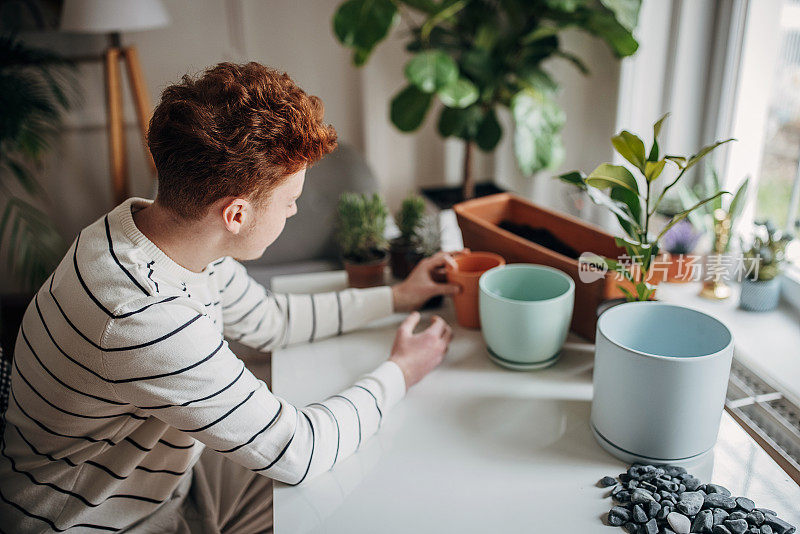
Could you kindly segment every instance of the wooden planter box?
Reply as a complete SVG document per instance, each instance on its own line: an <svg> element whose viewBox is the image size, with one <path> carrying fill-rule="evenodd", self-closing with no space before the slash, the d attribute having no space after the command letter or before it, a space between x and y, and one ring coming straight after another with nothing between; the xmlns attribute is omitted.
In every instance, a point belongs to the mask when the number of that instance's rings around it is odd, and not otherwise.
<svg viewBox="0 0 800 534"><path fill-rule="evenodd" d="M463 202L454 206L465 247L478 251L494 252L504 257L508 263L531 263L545 265L559 269L571 276L575 282L575 303L571 329L582 337L594 341L598 306L607 299L620 298L622 294L617 287L618 282L613 272L607 273L604 278L591 283L581 282L578 276L578 261L518 236L499 227L499 223L505 221L546 229L556 237L579 253L592 252L601 256L616 258L625 253L624 249L617 246L613 236L574 217L543 208L513 194L504 193Z"/></svg>

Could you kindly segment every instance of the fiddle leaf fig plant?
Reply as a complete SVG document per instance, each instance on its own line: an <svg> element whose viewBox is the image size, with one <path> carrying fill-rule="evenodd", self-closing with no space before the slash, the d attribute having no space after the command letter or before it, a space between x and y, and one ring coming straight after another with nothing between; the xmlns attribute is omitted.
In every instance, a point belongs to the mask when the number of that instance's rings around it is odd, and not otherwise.
<svg viewBox="0 0 800 534"><path fill-rule="evenodd" d="M632 33L637 23L641 0L348 0L340 4L333 18L334 34L341 44L353 50L353 63L358 66L364 65L374 49L402 19L405 27L406 50L412 54L404 69L407 85L395 94L390 103L390 120L401 131L410 132L419 128L437 101L441 103L437 126L441 136L461 138L466 144L462 190L466 199L474 195L469 154L474 145L486 152L493 151L504 135L497 115L498 108L509 108L513 119L515 132L514 147L519 168L526 174L557 167L562 161L564 151L560 136L565 119L564 112L556 101L558 86L545 69L545 61L554 58L566 60L585 74L589 71L581 59L562 48L559 34L570 29L580 29L605 41L616 57L633 55L639 46Z"/></svg>
<svg viewBox="0 0 800 534"><path fill-rule="evenodd" d="M633 292L624 286L619 286L629 301L650 300L656 288L648 282L648 273L659 252L661 239L673 226L687 218L690 214L708 204L717 201L726 191L707 191L706 196L674 215L658 233L654 233L651 222L665 196L684 176L686 171L719 146L734 139L722 140L701 148L697 153L689 156L679 156L663 154L658 142L660 132L668 114L664 114L654 125L652 143L648 152L640 137L626 130L621 131L611 139L615 151L627 161L638 174L638 178L625 166L604 163L600 165L587 176L577 170L556 177L583 190L593 202L610 210L616 217L626 236L616 238L618 245L626 250L628 258L624 261L609 258L605 260L608 267L621 273L633 286Z"/></svg>

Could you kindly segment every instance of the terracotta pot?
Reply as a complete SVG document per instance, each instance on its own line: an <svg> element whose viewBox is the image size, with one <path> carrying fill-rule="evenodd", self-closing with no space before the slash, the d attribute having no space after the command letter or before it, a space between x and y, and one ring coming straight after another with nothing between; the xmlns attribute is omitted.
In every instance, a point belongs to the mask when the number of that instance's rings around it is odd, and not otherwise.
<svg viewBox="0 0 800 534"><path fill-rule="evenodd" d="M392 276L399 280L405 279L413 269L425 256L421 253L412 245L399 240L393 240L390 245L390 265Z"/></svg>
<svg viewBox="0 0 800 534"><path fill-rule="evenodd" d="M385 270L388 263L388 253L381 259L366 263L355 263L348 260L344 260L345 269L347 273L349 286L355 288L364 288L382 286L385 282Z"/></svg>
<svg viewBox="0 0 800 534"><path fill-rule="evenodd" d="M479 300L479 291L478 282L482 274L488 270L506 263L503 257L491 252L468 252L454 255L454 260L458 266L457 270L449 265L446 268L448 282L461 286L461 291L453 297L457 321L463 327L476 329L480 327Z"/></svg>
<svg viewBox="0 0 800 534"><path fill-rule="evenodd" d="M545 265L559 269L572 277L575 282L575 303L571 329L583 337L593 341L595 337L598 307L603 301L624 296L617 286L616 273L610 272L590 282L583 282L579 276L579 264L577 259L563 255L500 228L499 223L505 221L548 230L551 234L579 253L591 252L604 257L618 258L626 252L617 246L613 236L592 225L571 216L543 208L515 195L504 193L464 202L454 206L465 246L474 250L486 250L498 253L510 263L531 263Z"/></svg>

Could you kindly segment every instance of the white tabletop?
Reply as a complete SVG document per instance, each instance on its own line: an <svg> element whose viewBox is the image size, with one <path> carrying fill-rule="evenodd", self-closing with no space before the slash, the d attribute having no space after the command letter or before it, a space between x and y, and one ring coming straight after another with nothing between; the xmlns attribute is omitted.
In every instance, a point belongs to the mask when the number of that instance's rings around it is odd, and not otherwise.
<svg viewBox="0 0 800 534"><path fill-rule="evenodd" d="M589 430L593 346L571 337L558 364L538 372L510 372L489 361L480 333L455 327L455 337L444 363L415 387L385 419L381 431L361 446L361 450L324 474L297 487L274 484L274 517L276 534L324 533L533 532L613 532L600 520L612 506L606 491L595 486L601 476L619 474L626 466L599 448ZM386 359L401 315L395 315L358 332L277 351L272 359L272 380L275 393L301 406L336 393ZM727 414L723 414L720 437L712 457L688 469L706 481L711 480L778 512L787 521L800 525L800 489ZM344 275L340 272L278 277L271 282L275 291L308 292L344 287ZM453 324L453 314L449 304L437 312Z"/></svg>

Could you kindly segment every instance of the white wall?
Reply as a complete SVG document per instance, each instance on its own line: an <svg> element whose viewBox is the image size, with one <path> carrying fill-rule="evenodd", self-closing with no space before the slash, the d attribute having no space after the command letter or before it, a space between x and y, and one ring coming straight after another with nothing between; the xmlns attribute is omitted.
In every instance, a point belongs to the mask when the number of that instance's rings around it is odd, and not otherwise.
<svg viewBox="0 0 800 534"><path fill-rule="evenodd" d="M421 131L413 135L400 133L388 122L389 97L404 85L402 67L407 58L398 34L381 44L366 67L358 70L350 64L350 52L339 45L331 33L331 18L340 0L164 0L173 23L167 28L124 34L122 42L137 45L154 105L161 90L185 73L194 73L218 62L254 60L285 70L308 92L320 96L326 104L326 119L336 126L341 139L361 149L375 172L392 207L418 186L460 181L460 144L456 141L444 142L435 132L435 113L430 116ZM79 73L84 103L72 113L60 143L41 175L53 202L53 215L70 241L78 230L112 208L105 123L105 109L101 64L82 62ZM551 71L562 84L561 102L568 116L564 134L567 157L562 169L590 169L611 156L610 138L615 126L619 65L602 42L577 32L566 35L565 46L582 57L593 71L587 78L562 61L554 60ZM513 163L510 129L493 158L480 154L474 163L477 177L497 176L497 182L561 208L568 205L564 191L547 173L531 181L520 176ZM126 130L133 195L150 196L150 185L129 96L126 92ZM49 33L23 36L30 42L54 47L72 56L102 52L105 37Z"/></svg>

